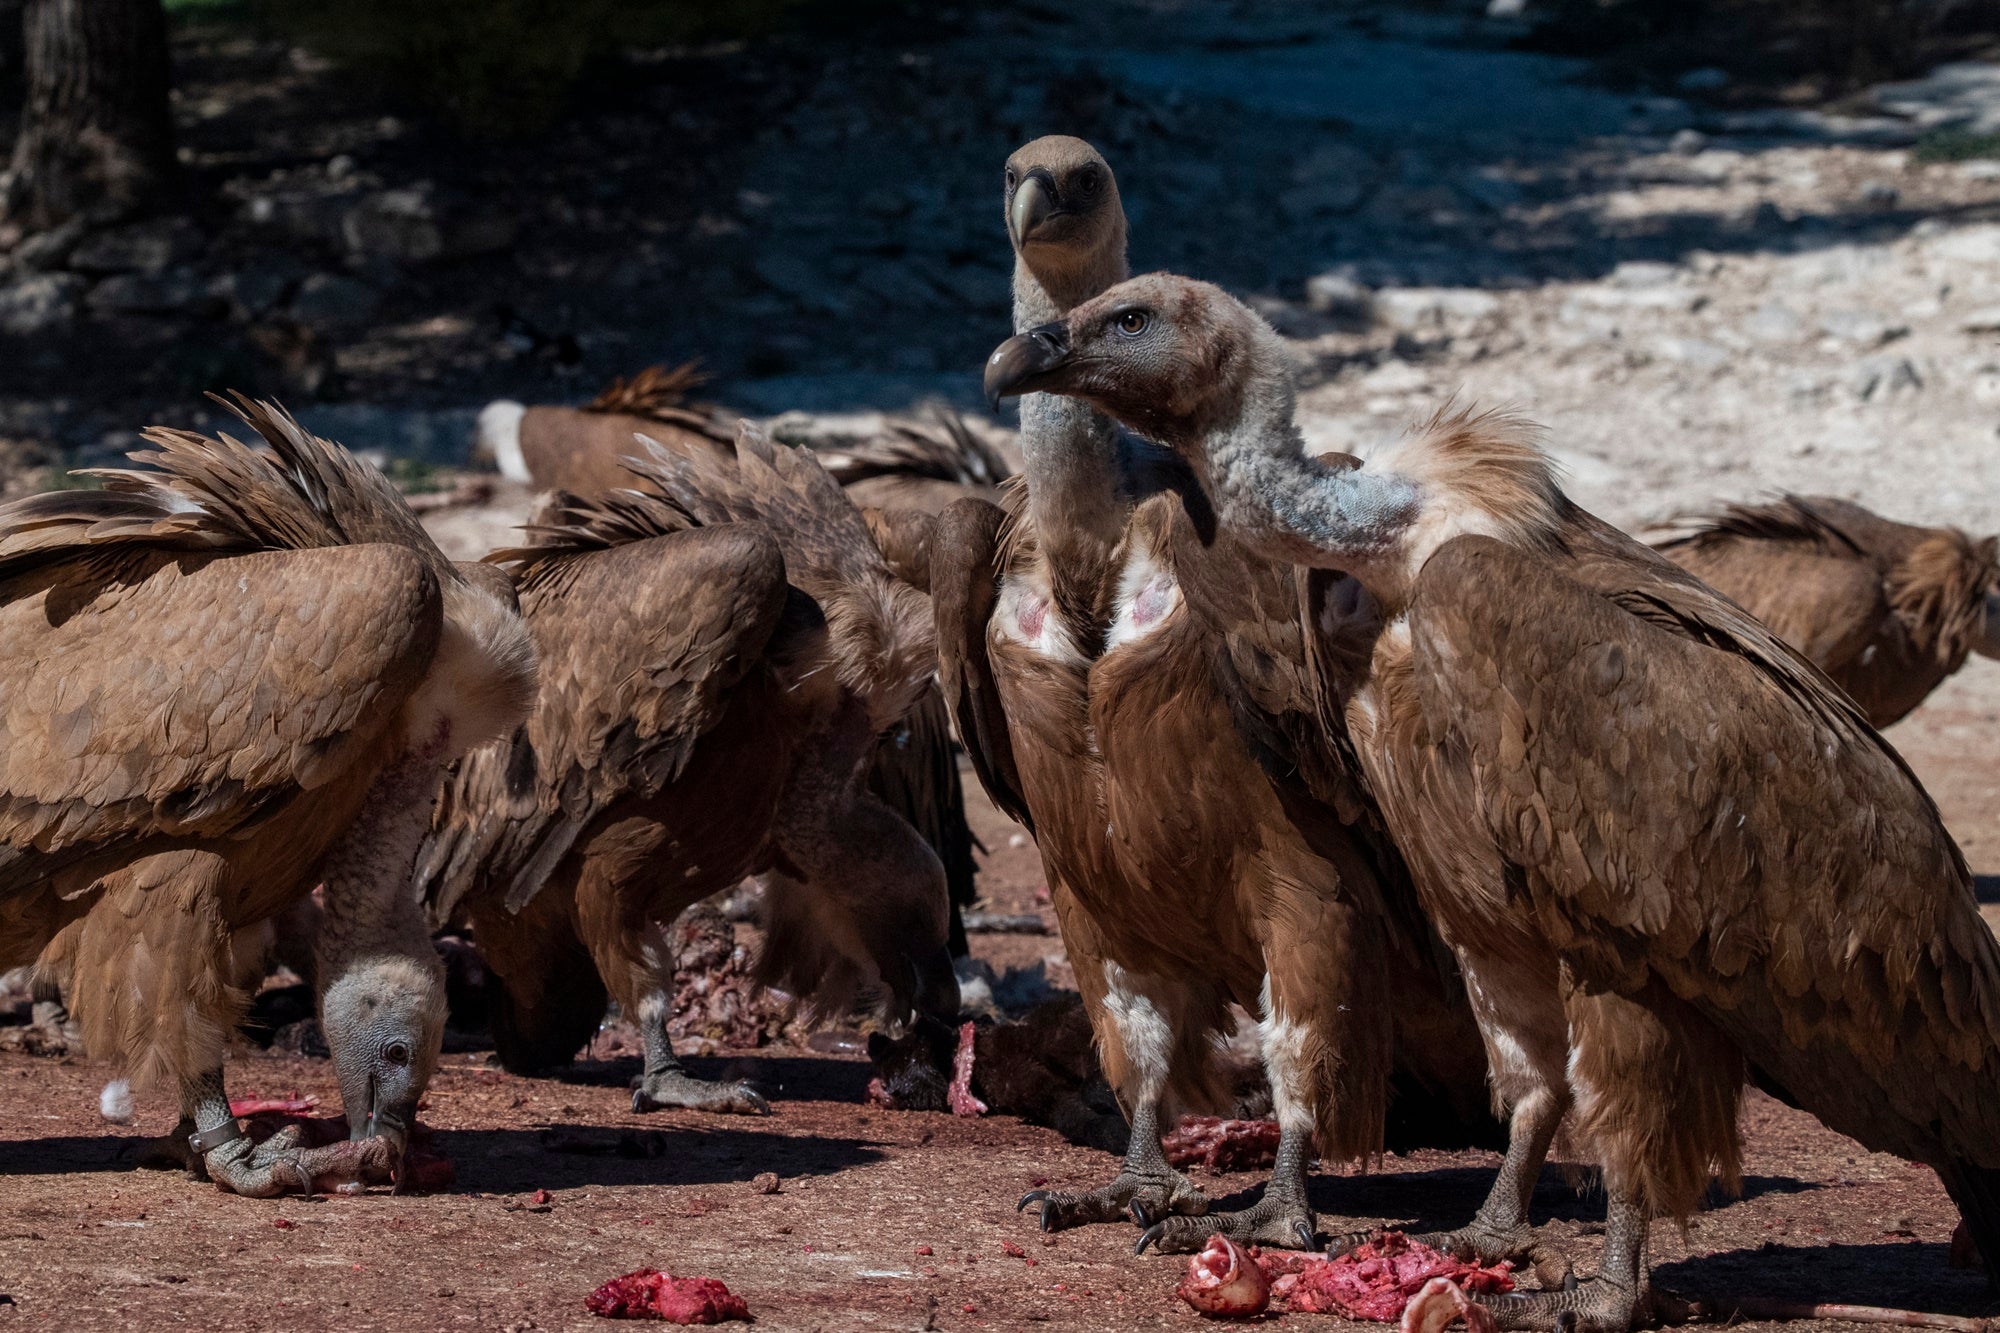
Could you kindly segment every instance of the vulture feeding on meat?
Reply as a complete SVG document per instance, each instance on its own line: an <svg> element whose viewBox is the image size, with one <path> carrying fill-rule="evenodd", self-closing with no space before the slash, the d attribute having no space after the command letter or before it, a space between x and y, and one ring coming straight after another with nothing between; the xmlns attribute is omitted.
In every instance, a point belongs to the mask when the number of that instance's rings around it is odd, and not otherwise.
<svg viewBox="0 0 2000 1333"><path fill-rule="evenodd" d="M503 994L495 1003L495 1042L508 1068L528 1071L568 1061L598 1027L607 990L643 1032L645 1065L634 1106L674 1105L745 1113L767 1109L754 1089L695 1080L678 1065L667 1030L674 983L664 933L684 908L755 873L766 876L761 979L833 1011L860 995L877 997L892 1016L956 1017L958 992L946 948L947 890L941 861L911 824L865 786L879 737L895 738L933 688L935 645L929 603L888 573L861 517L808 451L779 445L745 422L730 450L644 440L628 463L627 486L594 499L559 495L523 547L488 557L510 569L544 668L538 711L508 739L470 754L446 783L419 875L439 918L465 913Z"/></svg>
<svg viewBox="0 0 2000 1333"><path fill-rule="evenodd" d="M1344 570L1357 586L1327 610L1367 608L1381 621L1367 669L1345 706L1351 740L1437 928L1458 955L1513 1128L1496 1186L1472 1223L1438 1246L1491 1258L1523 1248L1529 1191L1563 1114L1604 1170L1609 1224L1599 1277L1572 1289L1487 1299L1504 1326L1622 1331L1648 1309L1645 1238L1652 1219L1687 1217L1715 1177L1739 1183L1738 1107L1748 1078L1863 1144L1935 1167L1985 1255L2000 1251L2000 945L1978 914L1967 868L1927 794L1848 697L1761 623L1668 560L1573 506L1528 425L1507 415L1446 415L1358 468L1333 467L1303 454L1283 342L1253 312L1210 285L1159 274L1131 281L1002 345L987 364L988 391L1073 394L1186 456L1216 503L1220 527L1270 556Z"/></svg>
<svg viewBox="0 0 2000 1333"><path fill-rule="evenodd" d="M1847 691L1879 729L1906 715L1973 653L2000 658L2000 538L1974 539L1956 528L1927 528L1891 521L1845 500L1788 495L1766 505L1731 507L1657 546L1664 554L1755 615Z"/></svg>
<svg viewBox="0 0 2000 1333"><path fill-rule="evenodd" d="M707 452L733 460L738 417L725 409L689 399L704 378L692 363L669 369L655 366L614 382L586 407L532 406L506 401L490 403L480 414L477 453L494 460L506 477L594 501L635 482L624 461L636 451L635 435L642 434L689 458ZM1005 457L949 414L940 413L934 429L895 425L885 438L822 459L838 481L854 481L846 494L858 504L892 574L927 592L930 531L927 507L942 507L936 487L946 487L952 499L1010 476ZM870 789L922 832L945 865L951 891L951 948L954 957L966 954L961 910L976 901L974 839L965 817L961 782L945 704L933 687L875 753L868 776Z"/></svg>
<svg viewBox="0 0 2000 1333"><path fill-rule="evenodd" d="M52 492L0 506L0 968L33 960L62 983L92 1055L117 1061L136 1081L170 1080L180 1091L182 1156L239 1194L274 1195L361 1158L338 1148L308 1150L286 1135L254 1146L231 1117L221 1069L228 1036L248 1006L238 955L261 954L268 922L324 884L325 915L316 943L321 1017L355 1138L384 1136L395 1157L439 1056L445 1012L443 976L409 880L441 768L457 754L516 725L534 696L534 655L509 585L490 568L446 561L386 479L336 445L309 435L276 405L239 398L229 406L271 449L159 427L145 433L157 450L132 456L155 471L99 470L105 489Z"/></svg>
<svg viewBox="0 0 2000 1333"><path fill-rule="evenodd" d="M1129 439L1082 403L1042 394L1022 401L1024 484L1008 513L980 500L959 501L939 519L931 553L943 681L977 771L999 806L1034 832L1107 1077L1132 1116L1131 1148L1117 1177L1102 1189L1029 1194L1046 1229L1131 1217L1146 1228L1139 1245L1196 1251L1216 1232L1247 1242L1311 1248L1317 1223L1306 1196L1306 1167L1314 1152L1332 1161L1380 1152L1397 1049L1415 1104L1485 1114L1484 1058L1463 995L1416 909L1406 876L1356 782L1337 763L1322 765L1317 791L1262 762L1269 748L1259 729L1303 726L1322 714L1309 621L1300 617L1309 577L1212 535L1212 516L1185 466L1166 451ZM1006 220L1015 250L1015 322L1022 329L1051 318L1124 278L1126 225L1111 169L1086 142L1055 136L1022 147L1006 164ZM1283 1137L1270 1187L1254 1207L1221 1216L1161 1152L1161 1111L1226 1109L1211 1053L1233 1002L1255 1014Z"/></svg>

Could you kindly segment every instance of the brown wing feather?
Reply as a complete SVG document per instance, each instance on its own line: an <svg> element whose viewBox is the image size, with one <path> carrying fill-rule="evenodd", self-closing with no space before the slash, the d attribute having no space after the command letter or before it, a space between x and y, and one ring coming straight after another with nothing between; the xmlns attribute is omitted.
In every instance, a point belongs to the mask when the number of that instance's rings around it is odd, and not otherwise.
<svg viewBox="0 0 2000 1333"><path fill-rule="evenodd" d="M86 559L49 564L0 580L0 876L21 888L80 858L239 832L282 802L325 781L373 738L428 667L440 630L439 584L425 562L405 548L377 545L197 558L131 547Z"/></svg>
<svg viewBox="0 0 2000 1333"><path fill-rule="evenodd" d="M785 564L772 537L759 525L733 524L561 555L542 554L521 582L522 607L540 655L541 672L537 711L515 737L470 756L448 783L431 838L420 858L424 891L440 916L481 876L504 883L510 910L523 906L594 816L626 794L651 795L679 776L700 737L718 716L731 688L759 663L786 603Z"/></svg>
<svg viewBox="0 0 2000 1333"><path fill-rule="evenodd" d="M987 628L998 599L1001 538L1005 517L999 506L970 498L953 504L936 520L931 549L932 602L937 628L940 684L975 771L990 798L1008 816L1032 831L1034 824L1023 795L1007 721L988 653Z"/></svg>
<svg viewBox="0 0 2000 1333"><path fill-rule="evenodd" d="M1630 541L1599 527L1564 569L1482 537L1452 541L1428 561L1408 615L1425 717L1474 770L1490 828L1507 857L1525 870L1539 924L1588 983L1631 992L1656 975L1737 1041L1757 1068L1834 1127L1872 1147L1935 1163L2000 1167L2000 947L1979 919L1966 867L1925 792L1844 695L1741 610Z"/></svg>
<svg viewBox="0 0 2000 1333"><path fill-rule="evenodd" d="M956 909L976 902L974 847L980 846L967 821L955 747L951 735L949 714L939 688L934 683L923 695L903 726L893 730L878 742L868 771L868 788L921 835L943 864L949 900ZM967 951L962 922L954 909L949 944L955 957Z"/></svg>

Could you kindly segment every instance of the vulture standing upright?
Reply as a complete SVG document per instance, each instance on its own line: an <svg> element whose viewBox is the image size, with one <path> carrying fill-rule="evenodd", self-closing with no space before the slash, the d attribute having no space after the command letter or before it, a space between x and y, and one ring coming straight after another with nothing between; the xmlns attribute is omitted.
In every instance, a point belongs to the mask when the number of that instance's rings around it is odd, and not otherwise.
<svg viewBox="0 0 2000 1333"><path fill-rule="evenodd" d="M1689 1215L1715 1175L1739 1183L1739 1093L1748 1076L1866 1145L1934 1166L1987 1256L2000 1251L2000 945L1979 916L1966 866L1925 791L1848 698L1762 624L1661 556L1573 506L1526 424L1505 416L1446 416L1356 470L1330 467L1303 454L1284 346L1267 324L1217 288L1160 274L1131 281L1003 345L988 363L988 391L1072 393L1187 456L1215 498L1221 527L1270 556L1346 570L1359 587L1329 608L1372 606L1381 621L1366 674L1346 706L1352 742L1437 927L1459 957L1513 1130L1496 1186L1472 1224L1442 1241L1489 1257L1521 1248L1528 1197L1556 1124L1573 1108L1576 1132L1602 1165L1610 1202L1600 1276L1568 1290L1487 1299L1505 1326L1624 1330L1648 1308L1644 1242L1650 1219Z"/></svg>
<svg viewBox="0 0 2000 1333"><path fill-rule="evenodd" d="M687 456L710 450L723 459L733 458L737 416L726 409L688 398L704 379L692 363L673 368L649 367L626 379L617 379L586 407L530 406L503 400L489 404L480 414L476 452L492 460L508 478L594 500L635 482L625 463L640 432ZM893 574L927 591L930 526L923 513L1005 479L1006 459L952 417L942 415L934 431L897 425L882 439L822 460L859 506ZM951 900L950 937L953 957L967 953L961 911L976 901L974 838L966 821L956 756L943 699L934 687L875 751L869 771L869 788L922 833L945 865Z"/></svg>
<svg viewBox="0 0 2000 1333"><path fill-rule="evenodd" d="M1973 653L2000 658L2000 538L1974 539L1956 528L1927 528L1895 522L1842 499L1787 496L1765 506L1731 506L1656 548L1755 615L1850 694L1878 729L1899 721Z"/></svg>
<svg viewBox="0 0 2000 1333"><path fill-rule="evenodd" d="M866 991L900 1017L914 1008L953 1021L958 993L945 947L947 907L941 862L910 824L864 788L877 738L900 727L931 686L936 661L930 610L921 595L890 577L857 511L807 451L779 446L745 422L732 450L645 443L645 456L628 460L628 487L594 499L560 497L528 546L489 557L510 567L544 667L539 710L509 739L469 755L446 785L419 876L441 917L464 910L504 995L496 1008L495 1039L508 1068L531 1070L568 1060L598 1026L607 989L642 1030L646 1063L634 1103L760 1113L766 1104L752 1088L695 1080L676 1061L667 1029L674 982L664 932L684 908L755 873L767 874L761 978L831 1009Z"/></svg>
<svg viewBox="0 0 2000 1333"><path fill-rule="evenodd" d="M287 1135L255 1147L231 1118L221 1070L228 1037L248 1005L235 958L266 922L324 883L325 919L316 944L321 1018L355 1137L386 1134L394 1154L438 1059L444 1016L442 973L408 884L442 765L521 719L533 694L534 656L509 586L493 569L447 562L381 474L305 431L274 405L238 399L232 408L274 451L162 428L146 432L158 451L133 455L159 471L99 471L106 488L40 494L0 508L0 968L34 960L63 982L92 1054L117 1060L136 1078L177 1083L183 1117L176 1135L216 1181L244 1195L305 1188L319 1171L359 1159L336 1149L304 1151Z"/></svg>
<svg viewBox="0 0 2000 1333"><path fill-rule="evenodd" d="M1357 786L1338 764L1322 765L1324 801L1263 761L1269 746L1239 719L1252 712L1271 726L1304 726L1321 716L1303 603L1307 575L1212 538L1212 517L1184 467L1164 451L1120 437L1109 422L1076 402L1040 395L1022 402L1025 492L1010 515L976 499L958 502L940 518L931 557L943 679L977 770L998 804L1033 830L1108 1077L1132 1115L1131 1149L1116 1180L1098 1190L1031 1192L1047 1230L1130 1215L1147 1229L1139 1243L1193 1251L1217 1231L1247 1242L1311 1248L1317 1225L1305 1191L1309 1157L1348 1159L1380 1151L1399 1028L1409 1086L1477 1118L1487 1099L1477 1030L1415 907L1398 860ZM1109 166L1083 141L1048 137L1023 147L1007 162L1007 222L1016 249L1015 318L1020 327L1043 321L1124 277L1125 221ZM1255 1014L1283 1137L1271 1185L1257 1205L1234 1214L1206 1215L1207 1199L1162 1156L1159 1115L1167 1098L1196 1110L1220 1099L1211 1052L1232 1001Z"/></svg>

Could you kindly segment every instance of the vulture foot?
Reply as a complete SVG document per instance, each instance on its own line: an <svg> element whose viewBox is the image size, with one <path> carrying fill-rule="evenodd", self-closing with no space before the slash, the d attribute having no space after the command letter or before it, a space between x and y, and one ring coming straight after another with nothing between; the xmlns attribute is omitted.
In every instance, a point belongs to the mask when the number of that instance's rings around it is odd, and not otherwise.
<svg viewBox="0 0 2000 1333"><path fill-rule="evenodd" d="M1469 1295L1469 1299L1489 1310L1501 1330L1536 1330L1542 1333L1628 1333L1649 1304L1645 1290L1602 1276L1579 1282L1571 1281L1558 1290L1502 1295Z"/></svg>
<svg viewBox="0 0 2000 1333"><path fill-rule="evenodd" d="M1017 1203L1017 1211L1038 1203L1040 1230L1054 1232L1078 1226L1127 1219L1146 1226L1152 1219L1173 1215L1199 1215L1207 1212L1208 1198L1181 1173L1162 1164L1157 1174L1125 1169L1108 1185L1087 1191L1031 1190ZM1204 1242L1210 1229L1202 1229Z"/></svg>
<svg viewBox="0 0 2000 1333"><path fill-rule="evenodd" d="M677 1069L649 1072L634 1084L632 1104L634 1112L643 1112L670 1107L676 1107L725 1114L765 1115L771 1113L767 1100L747 1083L719 1083L695 1078Z"/></svg>
<svg viewBox="0 0 2000 1333"><path fill-rule="evenodd" d="M397 1151L388 1138L342 1141L316 1148L301 1147L300 1130L290 1125L260 1144L241 1137L209 1151L202 1160L208 1175L220 1188L248 1197L274 1197L287 1194L311 1195L315 1190L355 1190L372 1181L387 1181L393 1173Z"/></svg>
<svg viewBox="0 0 2000 1333"><path fill-rule="evenodd" d="M1447 1232L1410 1234L1411 1240L1466 1261L1489 1265L1509 1260L1519 1266L1531 1265L1542 1266L1548 1255L1534 1229L1524 1224L1503 1228L1495 1227L1476 1219L1466 1226ZM1346 1244L1336 1247L1341 1254L1363 1241L1380 1236L1379 1230L1340 1238Z"/></svg>
<svg viewBox="0 0 2000 1333"><path fill-rule="evenodd" d="M1136 1202L1133 1207L1134 1220L1147 1228L1135 1246L1135 1254L1143 1254L1149 1246L1163 1253L1190 1253L1202 1250L1211 1236L1220 1234L1240 1244L1307 1251L1316 1247L1316 1216L1303 1201L1280 1197L1280 1191L1270 1191L1255 1205L1245 1210L1201 1216L1173 1215L1156 1218L1143 1212Z"/></svg>

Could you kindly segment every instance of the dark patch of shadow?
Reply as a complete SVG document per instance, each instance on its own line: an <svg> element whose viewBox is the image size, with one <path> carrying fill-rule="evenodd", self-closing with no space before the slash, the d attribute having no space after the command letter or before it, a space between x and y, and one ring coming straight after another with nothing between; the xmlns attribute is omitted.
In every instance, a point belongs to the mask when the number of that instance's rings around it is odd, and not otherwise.
<svg viewBox="0 0 2000 1333"><path fill-rule="evenodd" d="M26 1176L125 1171L134 1169L141 1155L153 1141L150 1137L123 1135L69 1135L32 1139L0 1141L0 1175Z"/></svg>
<svg viewBox="0 0 2000 1333"><path fill-rule="evenodd" d="M664 1123L631 1131L654 1142L658 1154L585 1153L550 1150L542 1129L438 1131L437 1148L454 1163L457 1175L455 1190L503 1193L597 1185L715 1185L745 1182L766 1171L785 1178L829 1175L879 1160L884 1155L876 1145L854 1138L794 1135L712 1123L713 1118L697 1127Z"/></svg>
<svg viewBox="0 0 2000 1333"><path fill-rule="evenodd" d="M1494 1180L1492 1167L1454 1167L1412 1172L1390 1172L1343 1177L1318 1174L1310 1181L1310 1198L1317 1212L1354 1218L1379 1218L1399 1229L1414 1231L1447 1230L1467 1223L1484 1201ZM1605 1217L1605 1198L1594 1171L1579 1170L1571 1175L1552 1165L1543 1171L1530 1202L1531 1221L1536 1224L1551 1220L1602 1222ZM1824 1188L1821 1184L1789 1177L1751 1176L1744 1178L1741 1197L1732 1199L1712 1190L1707 1207L1717 1209L1768 1194L1795 1194ZM1214 1202L1216 1210L1243 1206L1234 1195ZM1262 1186L1243 1192L1242 1202L1254 1200Z"/></svg>
<svg viewBox="0 0 2000 1333"><path fill-rule="evenodd" d="M1656 1285L1679 1294L1726 1301L1735 1298L1900 1307L1963 1315L1990 1315L2000 1308L1982 1272L1949 1268L1947 1245L1909 1241L1886 1241L1875 1244L1786 1245L1774 1243L1656 1266L1651 1274Z"/></svg>
<svg viewBox="0 0 2000 1333"><path fill-rule="evenodd" d="M689 1073L698 1078L723 1081L747 1081L768 1098L863 1103L872 1068L865 1060L822 1057L743 1054L713 1057L689 1057L682 1060ZM642 1073L643 1063L635 1056L606 1060L580 1060L551 1075L558 1082L589 1086L626 1087Z"/></svg>
<svg viewBox="0 0 2000 1333"><path fill-rule="evenodd" d="M1973 885L1976 900L1982 904L1993 904L2000 903L2000 875L1973 875Z"/></svg>

